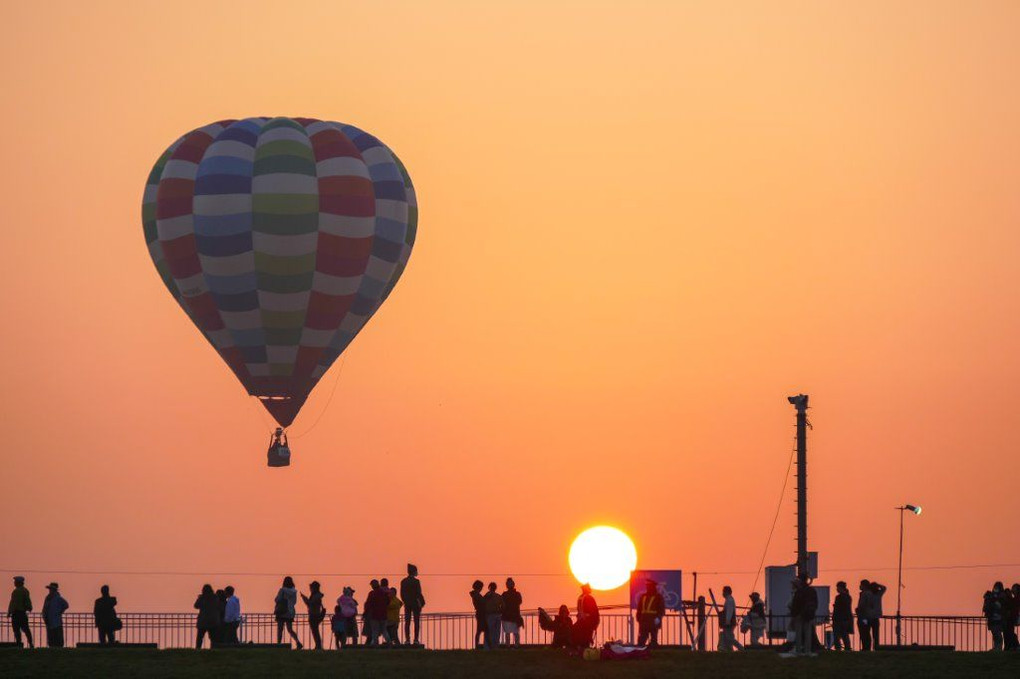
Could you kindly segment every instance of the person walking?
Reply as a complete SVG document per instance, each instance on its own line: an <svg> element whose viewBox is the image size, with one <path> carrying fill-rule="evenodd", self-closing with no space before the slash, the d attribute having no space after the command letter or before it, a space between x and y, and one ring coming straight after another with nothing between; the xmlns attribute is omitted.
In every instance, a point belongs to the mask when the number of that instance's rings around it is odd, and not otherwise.
<svg viewBox="0 0 1020 679"><path fill-rule="evenodd" d="M750 635L750 646L761 646L767 623L766 612L764 602L758 592L752 592L750 596L751 604L750 608L744 619L744 624L742 624L742 628L746 625L746 630Z"/></svg>
<svg viewBox="0 0 1020 679"><path fill-rule="evenodd" d="M333 628L338 648L345 648L349 638L352 645L357 646L359 637L357 626L358 602L354 598L355 589L347 586L343 588L342 595L338 597L333 622Z"/></svg>
<svg viewBox="0 0 1020 679"><path fill-rule="evenodd" d="M516 588L514 578L508 577L505 583L507 588L502 594L502 611L501 624L506 646L520 646L520 631L523 626L523 618L521 613L522 601L522 595Z"/></svg>
<svg viewBox="0 0 1020 679"><path fill-rule="evenodd" d="M414 646L420 646L419 636L420 628L420 617L425 604L421 584L418 578L418 569L416 565L408 563L407 568L407 576L400 581L400 591L399 595L404 605L404 643L411 643L412 637ZM414 628L413 638L411 631L412 619Z"/></svg>
<svg viewBox="0 0 1020 679"><path fill-rule="evenodd" d="M95 600L93 609L94 623L98 631L99 643L101 647L115 644L116 633L121 628L122 624L116 613L117 598L110 596L109 585L103 585L100 590L101 596Z"/></svg>
<svg viewBox="0 0 1020 679"><path fill-rule="evenodd" d="M53 648L64 648L63 620L62 615L69 608L69 604L62 596L59 591L59 585L55 581L46 586L49 592L45 598L42 610L42 615L46 631L47 646Z"/></svg>
<svg viewBox="0 0 1020 679"><path fill-rule="evenodd" d="M310 594L306 597L302 592L301 597L307 609L308 621L314 645L314 650L322 650L321 630L321 626L326 614L326 610L323 604L323 594L321 591L321 586L318 581L314 581L309 584L310 590Z"/></svg>
<svg viewBox="0 0 1020 679"><path fill-rule="evenodd" d="M388 591L387 622L387 631L392 645L400 645L399 634L400 612L404 604L398 596L396 588L391 587Z"/></svg>
<svg viewBox="0 0 1020 679"><path fill-rule="evenodd" d="M485 648L489 650L493 650L499 647L503 605L502 598L497 590L498 588L496 582L490 582L488 586L488 590L484 597L484 608L486 619Z"/></svg>
<svg viewBox="0 0 1020 679"><path fill-rule="evenodd" d="M724 652L730 652L736 649L744 648L736 638L735 631L737 624L735 600L732 595L732 588L728 585L722 589L724 600L722 609L718 610L719 624L719 638L717 650Z"/></svg>
<svg viewBox="0 0 1020 679"><path fill-rule="evenodd" d="M862 652L872 651L870 621L873 615L873 604L874 596L871 587L871 582L863 578L860 582L859 589L858 601L856 609L857 617L857 623L860 639L860 648Z"/></svg>
<svg viewBox="0 0 1020 679"><path fill-rule="evenodd" d="M15 641L20 647L22 643L22 633L26 638L29 648L34 648L33 636L28 623L28 614L33 608L29 590L24 586L25 580L24 576L17 575L13 577L14 587L11 595L7 613L13 632Z"/></svg>
<svg viewBox="0 0 1020 679"><path fill-rule="evenodd" d="M853 633L853 616L852 599L845 581L838 581L836 587L838 591L833 604L832 615L833 647L837 650L852 650L850 637Z"/></svg>
<svg viewBox="0 0 1020 679"><path fill-rule="evenodd" d="M233 587L228 585L224 590L226 597L226 601L223 620L223 639L224 643L236 645L240 643L239 636L239 628L241 620L241 605Z"/></svg>
<svg viewBox="0 0 1020 679"><path fill-rule="evenodd" d="M665 614L665 607L664 600L658 589L658 583L651 579L647 579L645 585L645 591L638 599L637 614L639 634L638 645L644 647L646 643L653 647L658 647L658 636L662 619Z"/></svg>
<svg viewBox="0 0 1020 679"><path fill-rule="evenodd" d="M277 625L277 644L282 644L283 634L285 628L296 645L298 650L302 649L303 645L294 631L293 624L296 614L296 606L298 594L292 577L286 576L274 600L274 615Z"/></svg>
<svg viewBox="0 0 1020 679"><path fill-rule="evenodd" d="M216 632L221 624L219 600L210 584L205 584L193 607L198 611L196 622L197 633L196 642L196 649L202 649L204 638L208 636L212 646Z"/></svg>
<svg viewBox="0 0 1020 679"><path fill-rule="evenodd" d="M369 628L368 646L377 646L381 635L388 646L391 641L387 628L388 602L388 588L384 589L379 581L371 580L371 590L366 599L364 608Z"/></svg>
<svg viewBox="0 0 1020 679"><path fill-rule="evenodd" d="M577 619L572 630L574 646L585 648L590 647L594 642L595 635L600 622L600 615L598 605L592 593L590 583L581 585L581 593L577 601Z"/></svg>
<svg viewBox="0 0 1020 679"><path fill-rule="evenodd" d="M875 651L879 651L879 636L881 624L881 620L884 614L882 605L883 595L887 592L887 587L872 580L871 584L872 600L871 606L872 612L868 625L872 637L872 647Z"/></svg>
<svg viewBox="0 0 1020 679"><path fill-rule="evenodd" d="M482 592L484 584L480 579L473 582L471 591L469 593L475 615L476 626L475 637L475 648L486 647L482 645L486 634L486 624L484 596Z"/></svg>
<svg viewBox="0 0 1020 679"><path fill-rule="evenodd" d="M1001 582L997 582L991 591L985 591L982 613L986 620L987 627L992 635L993 641L993 651L999 651L1003 650L1004 635L1003 634L1003 609L1001 596L1003 587Z"/></svg>

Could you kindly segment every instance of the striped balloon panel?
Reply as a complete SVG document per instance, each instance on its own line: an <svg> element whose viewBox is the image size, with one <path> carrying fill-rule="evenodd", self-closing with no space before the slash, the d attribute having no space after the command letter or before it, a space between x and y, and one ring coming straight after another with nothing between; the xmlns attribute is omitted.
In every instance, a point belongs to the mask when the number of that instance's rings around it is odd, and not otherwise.
<svg viewBox="0 0 1020 679"><path fill-rule="evenodd" d="M258 396L282 426L288 426L313 387L390 293L408 260L415 236L417 207L411 182L401 163L381 142L353 126L302 118L253 118L215 123L182 136L159 158L148 180L143 201L143 225L151 257L172 294L253 395Z"/></svg>

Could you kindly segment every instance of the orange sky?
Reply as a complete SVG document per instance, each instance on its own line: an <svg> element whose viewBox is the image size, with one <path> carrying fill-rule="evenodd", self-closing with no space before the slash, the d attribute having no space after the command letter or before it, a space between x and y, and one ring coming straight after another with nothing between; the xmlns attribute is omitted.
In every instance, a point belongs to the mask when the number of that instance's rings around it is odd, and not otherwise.
<svg viewBox="0 0 1020 679"><path fill-rule="evenodd" d="M421 565L432 610L465 609L470 578L429 578L427 573L564 573L567 549L577 531L603 521L633 535L642 567L754 572L761 557L792 443L790 393L811 393L810 540L821 553L822 582L871 576L894 586L896 572L830 569L896 567L896 504L920 502L924 516L909 518L906 565L1020 563L1018 473L1020 222L1019 4L1012 2L480 3L305 3L299 12L277 3L21 3L6 6L2 28L0 184L5 263L0 272L4 492L0 494L0 569L303 573L396 572L409 558ZM168 295L147 256L140 223L141 193L150 165L177 135L213 120L254 115L302 115L349 122L377 135L400 155L414 179L421 208L418 243L397 289L349 350L335 398L313 431L294 441L295 465L285 471L265 468L266 419ZM203 581L240 583L249 610L268 610L277 578L38 575L28 582L40 596L50 576L62 580L73 609L84 609L104 580L120 593L123 610L185 610ZM981 594L993 579L1020 580L1020 568L907 572L904 612L979 613ZM575 596L570 578L521 576L526 605L553 605ZM767 563L792 562L794 527L791 482ZM299 435L322 413L336 374L334 366L291 430ZM699 578L699 584L749 589L753 574ZM364 592L366 578L323 578L331 597L348 580Z"/></svg>

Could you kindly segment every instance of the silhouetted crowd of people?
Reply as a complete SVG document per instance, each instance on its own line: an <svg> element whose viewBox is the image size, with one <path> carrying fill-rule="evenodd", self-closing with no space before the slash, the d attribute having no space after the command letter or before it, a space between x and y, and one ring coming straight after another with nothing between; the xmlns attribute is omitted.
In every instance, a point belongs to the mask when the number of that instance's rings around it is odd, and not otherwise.
<svg viewBox="0 0 1020 679"><path fill-rule="evenodd" d="M1020 649L1018 638L1017 628L1020 623L1020 583L1014 583L1011 588L1005 588L1002 582L996 582L991 589L984 594L982 612L993 640L993 651L1010 650L1014 651Z"/></svg>
<svg viewBox="0 0 1020 679"><path fill-rule="evenodd" d="M14 586L7 610L16 644L21 645L26 641L29 648L34 648L35 642L28 621L28 613L34 611L30 593L25 584L25 577L18 575L13 578ZM63 613L69 609L69 604L59 591L59 583L52 582L46 586L48 593L44 600L41 612L46 634L47 647L59 648L64 646ZM122 627L122 622L116 612L117 599L109 595L109 586L103 585L100 590L101 596L95 600L93 610L94 624L98 631L100 646L116 644L116 634Z"/></svg>

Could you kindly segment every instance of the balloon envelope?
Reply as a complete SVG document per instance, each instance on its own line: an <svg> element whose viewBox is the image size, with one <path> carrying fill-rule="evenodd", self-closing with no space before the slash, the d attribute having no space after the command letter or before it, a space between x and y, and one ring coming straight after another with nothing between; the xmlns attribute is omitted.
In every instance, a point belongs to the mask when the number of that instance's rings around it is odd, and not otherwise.
<svg viewBox="0 0 1020 679"><path fill-rule="evenodd" d="M252 395L257 396L281 426L290 426L314 386L387 298L406 266L416 236L417 204L411 180L397 156L376 138L351 125L305 118L256 118L219 121L184 134L160 156L148 177L143 200L143 228L151 258L171 294Z"/></svg>

